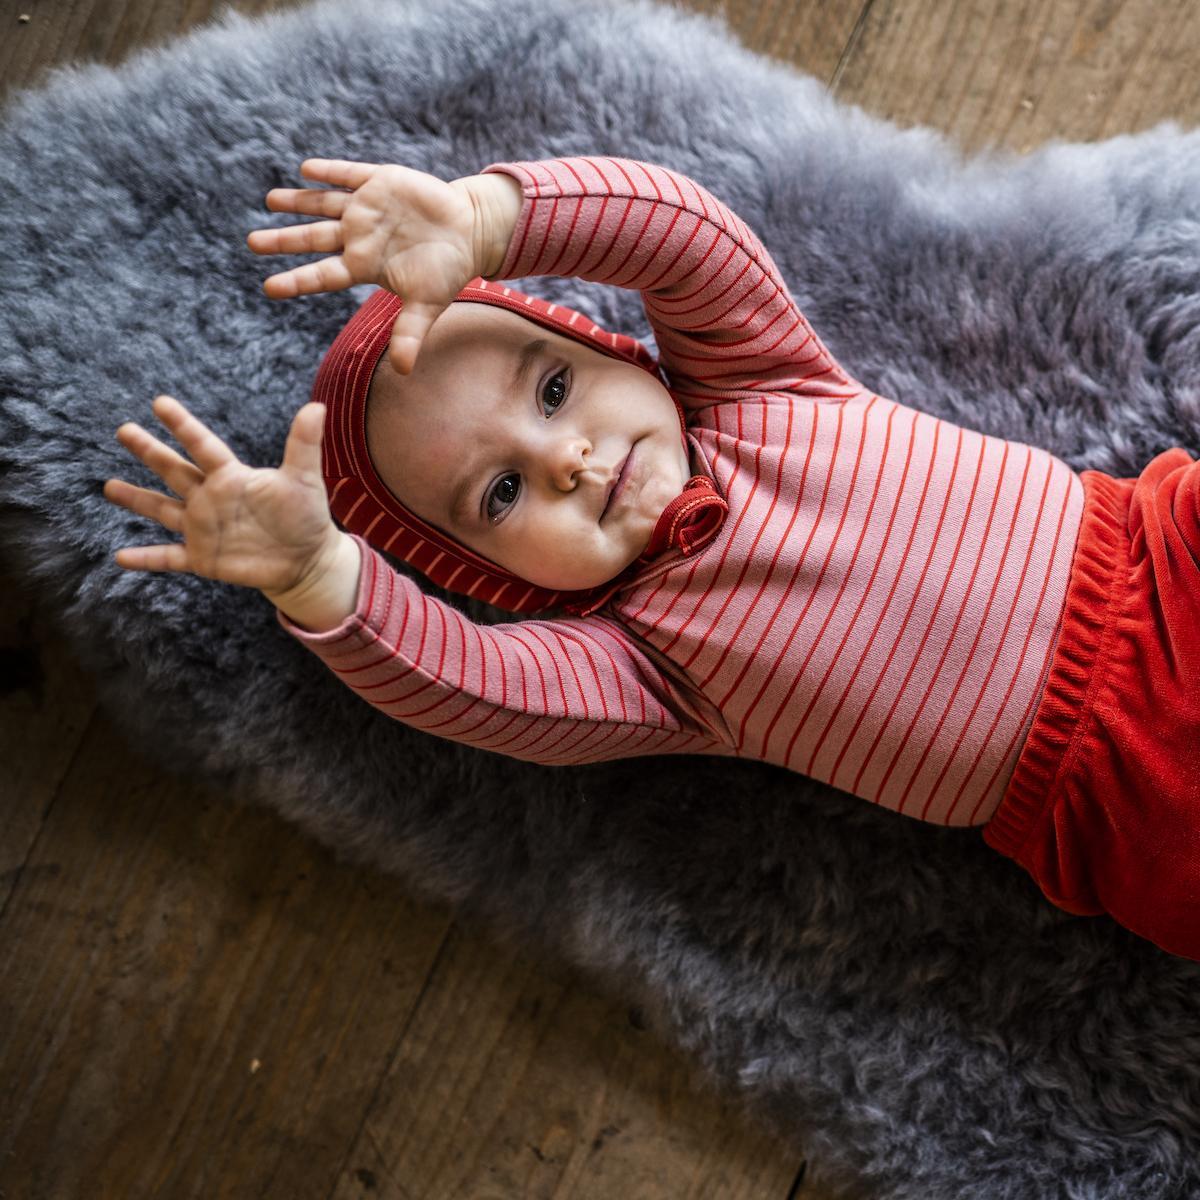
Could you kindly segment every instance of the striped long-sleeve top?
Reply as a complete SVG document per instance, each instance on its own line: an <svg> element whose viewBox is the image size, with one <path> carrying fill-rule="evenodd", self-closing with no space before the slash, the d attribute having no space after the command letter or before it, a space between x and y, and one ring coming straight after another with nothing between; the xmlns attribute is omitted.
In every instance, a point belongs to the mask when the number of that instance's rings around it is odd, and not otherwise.
<svg viewBox="0 0 1200 1200"><path fill-rule="evenodd" d="M948 825L983 824L999 802L1032 722L1059 627L1083 505L1083 483L1069 466L1043 450L971 431L869 391L835 361L798 309L769 253L739 217L691 178L663 167L621 158L569 157L488 165L515 178L524 191L520 215L497 279L566 274L640 291L670 390L686 410L692 469L708 475L729 508L717 535L691 556L668 550L589 616L481 626L416 586L355 534L363 556L355 611L333 630L311 633L278 612L279 622L367 701L412 727L485 749L550 765L674 753L742 756L779 764L910 816Z"/></svg>

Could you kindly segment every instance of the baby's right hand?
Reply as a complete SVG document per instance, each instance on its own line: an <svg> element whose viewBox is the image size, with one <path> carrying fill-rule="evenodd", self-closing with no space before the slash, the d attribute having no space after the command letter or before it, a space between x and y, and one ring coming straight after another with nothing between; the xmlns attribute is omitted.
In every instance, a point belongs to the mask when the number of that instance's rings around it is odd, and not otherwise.
<svg viewBox="0 0 1200 1200"><path fill-rule="evenodd" d="M373 283L394 292L405 301L390 338L389 359L399 373L410 373L427 330L470 280L486 271L483 222L469 188L460 181L449 183L425 172L394 164L378 164L312 158L301 163L301 174L333 188L271 189L265 200L271 210L331 218L318 222L251 231L246 242L258 254L326 253L331 256L268 277L263 287L272 298L289 298L308 293L343 290L356 284Z"/></svg>
<svg viewBox="0 0 1200 1200"><path fill-rule="evenodd" d="M173 397L159 395L152 404L155 414L192 457L193 463L131 421L119 426L117 440L162 478L180 499L112 478L104 484L104 498L151 519L183 537L183 542L118 549L115 562L122 567L155 571L183 571L272 593L288 592L318 571L342 536L330 514L321 468L320 445L323 432L324 405L306 403L294 417L280 468L252 468L239 461L227 445Z"/></svg>

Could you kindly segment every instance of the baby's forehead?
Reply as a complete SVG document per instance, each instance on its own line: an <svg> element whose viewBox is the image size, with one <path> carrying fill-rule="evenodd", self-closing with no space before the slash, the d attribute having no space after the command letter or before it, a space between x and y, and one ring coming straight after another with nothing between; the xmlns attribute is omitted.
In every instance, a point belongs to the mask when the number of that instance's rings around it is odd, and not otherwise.
<svg viewBox="0 0 1200 1200"><path fill-rule="evenodd" d="M453 301L439 318L437 322L447 321L447 336L462 339L478 339L481 343L492 342L507 344L541 334L550 336L550 332L537 323L503 306L476 301L460 301Z"/></svg>
<svg viewBox="0 0 1200 1200"><path fill-rule="evenodd" d="M596 346L590 345L585 337L562 331L500 305L481 301L454 301L440 317L433 329L449 314L450 319L446 322L445 339L448 343L464 344L473 340L480 345L507 349L511 352L523 348L532 340L538 340L555 348L604 357L603 351Z"/></svg>
<svg viewBox="0 0 1200 1200"><path fill-rule="evenodd" d="M390 364L386 345L376 363L368 391L371 408L377 400L402 400L411 405L442 398L450 391L457 392L482 380L506 382L535 353L558 347L567 340L510 310L477 302L455 301L438 315L420 347L415 369L407 376L398 375Z"/></svg>
<svg viewBox="0 0 1200 1200"><path fill-rule="evenodd" d="M515 379L518 372L528 368L538 355L579 352L587 349L575 341L507 309L476 302L459 302L453 304L438 317L421 351L429 350L423 381L435 390L450 385L460 386L475 372L489 378Z"/></svg>

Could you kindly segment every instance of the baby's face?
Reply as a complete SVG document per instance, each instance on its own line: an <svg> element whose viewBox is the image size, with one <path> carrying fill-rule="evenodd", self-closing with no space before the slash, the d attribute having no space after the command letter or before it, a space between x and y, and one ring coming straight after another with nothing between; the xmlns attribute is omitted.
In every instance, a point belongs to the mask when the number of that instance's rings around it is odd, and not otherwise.
<svg viewBox="0 0 1200 1200"><path fill-rule="evenodd" d="M644 551L663 508L681 492L691 472L674 401L658 379L641 368L603 354L499 307L458 301L442 312L423 341L415 368L407 377L395 372L384 355L375 371L366 416L367 444L376 473L414 514L532 584L565 591L593 587L614 578ZM619 492L613 490L624 466Z"/></svg>

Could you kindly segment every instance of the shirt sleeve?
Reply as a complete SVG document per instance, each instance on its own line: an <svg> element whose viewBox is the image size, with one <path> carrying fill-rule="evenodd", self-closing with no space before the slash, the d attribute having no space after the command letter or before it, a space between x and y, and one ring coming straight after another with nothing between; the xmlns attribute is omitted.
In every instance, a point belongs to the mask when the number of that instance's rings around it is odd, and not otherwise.
<svg viewBox="0 0 1200 1200"><path fill-rule="evenodd" d="M504 172L520 182L524 199L506 256L494 278L499 280L536 275L572 276L639 291L658 345L660 361L681 404L702 407L764 391L796 393L814 401L844 401L866 393L825 348L796 305L779 270L753 231L705 188L684 174L633 159L589 156L489 164L482 173Z"/></svg>
<svg viewBox="0 0 1200 1200"><path fill-rule="evenodd" d="M564 765L670 753L731 754L727 731L716 709L675 676L670 663L639 643L616 621L598 616L480 626L443 601L427 595L356 534L350 534L360 544L362 562L355 611L331 631L314 632L296 624L277 608L280 625L321 659L355 693L390 716L417 729L472 746L547 765Z"/></svg>

